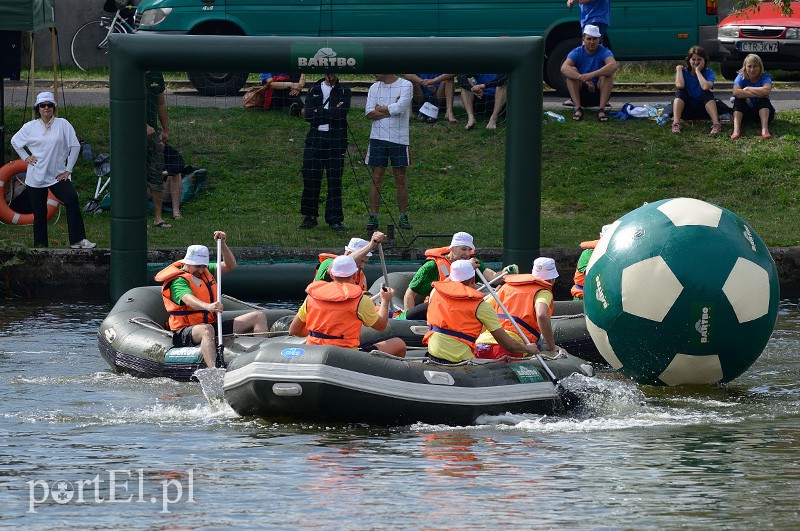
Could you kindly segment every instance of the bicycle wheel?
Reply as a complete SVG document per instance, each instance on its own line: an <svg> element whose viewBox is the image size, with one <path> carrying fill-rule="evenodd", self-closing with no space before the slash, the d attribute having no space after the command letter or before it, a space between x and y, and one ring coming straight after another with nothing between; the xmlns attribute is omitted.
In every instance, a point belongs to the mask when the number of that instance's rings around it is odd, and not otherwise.
<svg viewBox="0 0 800 531"><path fill-rule="evenodd" d="M108 44L107 40L109 33L108 20L95 20L86 23L79 28L75 33L72 39L70 49L73 62L79 69L84 70L89 67L100 66L108 67ZM113 32L124 33L128 33L123 29L115 25Z"/></svg>

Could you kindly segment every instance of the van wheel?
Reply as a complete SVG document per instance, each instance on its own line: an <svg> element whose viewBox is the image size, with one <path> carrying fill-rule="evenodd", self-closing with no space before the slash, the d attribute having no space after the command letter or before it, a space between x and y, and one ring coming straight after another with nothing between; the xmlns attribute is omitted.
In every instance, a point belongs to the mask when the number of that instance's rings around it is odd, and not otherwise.
<svg viewBox="0 0 800 531"><path fill-rule="evenodd" d="M565 39L553 48L552 52L548 55L546 69L546 76L547 82L556 92L559 96L569 96L566 82L560 72L561 67L570 52L575 48L581 45L581 38L575 38Z"/></svg>
<svg viewBox="0 0 800 531"><path fill-rule="evenodd" d="M727 79L733 81L737 77L738 71L741 67L741 63L737 62L738 63L721 63L721 72L723 76Z"/></svg>
<svg viewBox="0 0 800 531"><path fill-rule="evenodd" d="M248 73L218 73L196 72L188 72L187 74L190 81L199 93L206 96L231 96L235 95L240 91L247 81Z"/></svg>

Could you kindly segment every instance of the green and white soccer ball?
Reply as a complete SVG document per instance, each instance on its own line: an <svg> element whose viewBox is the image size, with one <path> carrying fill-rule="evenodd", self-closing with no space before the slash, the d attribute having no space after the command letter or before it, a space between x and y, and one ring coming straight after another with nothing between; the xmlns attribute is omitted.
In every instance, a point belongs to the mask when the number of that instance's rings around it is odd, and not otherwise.
<svg viewBox="0 0 800 531"><path fill-rule="evenodd" d="M588 264L584 288L585 311L588 329L599 351L610 365L642 384L661 385L708 384L730 381L744 372L761 354L775 326L779 299L777 270L766 246L750 225L730 211L703 201L689 198L676 198L646 204L617 220L600 240Z"/></svg>

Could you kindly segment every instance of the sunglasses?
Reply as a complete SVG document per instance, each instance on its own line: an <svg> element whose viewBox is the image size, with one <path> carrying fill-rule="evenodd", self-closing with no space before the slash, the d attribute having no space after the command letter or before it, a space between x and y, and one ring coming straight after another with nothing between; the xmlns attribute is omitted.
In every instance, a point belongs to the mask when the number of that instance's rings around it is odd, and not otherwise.
<svg viewBox="0 0 800 531"><path fill-rule="evenodd" d="M38 105L38 108L54 108L54 104L52 103L42 103Z"/></svg>

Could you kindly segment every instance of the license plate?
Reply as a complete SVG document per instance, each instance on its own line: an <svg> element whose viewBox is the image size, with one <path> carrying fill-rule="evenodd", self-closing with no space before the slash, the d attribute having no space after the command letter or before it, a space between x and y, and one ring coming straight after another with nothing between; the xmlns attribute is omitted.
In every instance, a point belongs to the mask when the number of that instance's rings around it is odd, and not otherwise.
<svg viewBox="0 0 800 531"><path fill-rule="evenodd" d="M739 49L744 52L769 53L774 53L778 51L778 42L769 42L757 41L753 42L741 41L739 44Z"/></svg>

